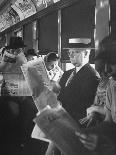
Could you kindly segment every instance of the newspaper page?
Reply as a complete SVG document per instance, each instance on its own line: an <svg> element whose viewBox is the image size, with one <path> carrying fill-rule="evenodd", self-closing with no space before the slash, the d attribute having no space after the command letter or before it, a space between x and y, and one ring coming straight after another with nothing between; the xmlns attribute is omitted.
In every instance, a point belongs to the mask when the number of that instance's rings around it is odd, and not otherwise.
<svg viewBox="0 0 116 155"><path fill-rule="evenodd" d="M39 102L40 104L40 100L39 99L42 92L45 93L46 93L46 90L50 89L50 82L47 72L44 62L44 61L41 57L39 58L38 58L34 60L30 61L25 64L22 65L21 68L25 78L28 83L30 89L32 94L32 96L37 107L37 108L39 112L42 107L40 107Z"/></svg>
<svg viewBox="0 0 116 155"><path fill-rule="evenodd" d="M31 96L31 93L26 80L25 79L20 67L23 64L27 62L25 57L23 53L20 53L16 58L16 62L14 63L8 63L8 65L7 65L2 73L4 82L4 85L2 85L2 95L8 96L6 95L15 96Z"/></svg>
<svg viewBox="0 0 116 155"><path fill-rule="evenodd" d="M37 108L39 112L44 109L47 105L50 105L50 107L54 107L57 106L57 98L56 94L51 91L52 87L50 81L43 58L40 57L40 58L30 61L25 64L21 67L26 80L27 81L32 94L33 99Z"/></svg>
<svg viewBox="0 0 116 155"><path fill-rule="evenodd" d="M93 155L93 151L91 151L91 152L86 149L80 141L78 137L75 134L76 131L81 132L81 130L79 126L76 121L75 122L72 118L66 111L62 106L60 106L56 108L47 108L36 117L35 121L40 128L45 134L60 150L64 155L86 155Z"/></svg>
<svg viewBox="0 0 116 155"><path fill-rule="evenodd" d="M50 80L48 76L45 64L44 65L44 61L41 57L39 58L28 62L22 66L21 67L22 71L31 91L34 102L38 110L38 114L40 114L42 110L46 108L47 105L51 105L49 106L53 107L57 105L57 98L55 94L51 91ZM35 125L35 126L32 133L32 138L40 139L48 142L50 140L46 139L46 137L45 135L37 125Z"/></svg>
<svg viewBox="0 0 116 155"><path fill-rule="evenodd" d="M22 65L21 68L25 77L25 79L29 82L28 80L30 79L33 78L34 80L34 77L32 77L31 74L32 71L33 73L37 75L34 75L40 77L40 75L42 79L41 80L43 81L40 81L45 83L43 84L49 87L50 86L50 82L46 68L43 58L40 57L36 59L35 60L29 61L25 64ZM31 76L29 79L28 75L29 76ZM29 85L31 86L30 83Z"/></svg>

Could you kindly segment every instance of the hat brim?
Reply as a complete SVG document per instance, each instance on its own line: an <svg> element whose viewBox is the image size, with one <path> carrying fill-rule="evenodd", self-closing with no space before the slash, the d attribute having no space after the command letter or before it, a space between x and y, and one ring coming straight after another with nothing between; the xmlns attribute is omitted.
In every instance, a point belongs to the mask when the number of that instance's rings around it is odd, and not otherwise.
<svg viewBox="0 0 116 155"><path fill-rule="evenodd" d="M15 49L22 48L26 47L26 45L16 46L8 46L10 45L4 47L7 49Z"/></svg>
<svg viewBox="0 0 116 155"><path fill-rule="evenodd" d="M68 43L67 47L66 47L62 49L83 49L81 50L88 49L96 49L93 47L91 47L91 43L86 44L82 43Z"/></svg>
<svg viewBox="0 0 116 155"><path fill-rule="evenodd" d="M97 48L91 48L93 47L89 48L73 48L65 47L67 48L62 48L65 49L70 50L71 49L75 49L86 50L89 49L87 50L95 49Z"/></svg>

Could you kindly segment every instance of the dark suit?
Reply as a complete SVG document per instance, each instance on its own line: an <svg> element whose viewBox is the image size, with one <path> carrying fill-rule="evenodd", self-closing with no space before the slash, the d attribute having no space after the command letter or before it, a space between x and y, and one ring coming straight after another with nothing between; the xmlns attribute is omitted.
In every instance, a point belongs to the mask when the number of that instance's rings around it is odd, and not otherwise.
<svg viewBox="0 0 116 155"><path fill-rule="evenodd" d="M65 85L69 77L74 69L69 70L64 72L64 73L60 81L61 90L59 95L58 98L61 101L62 105L76 121L77 121L82 118L86 116L86 109L92 105L93 103L96 91L99 81L99 77L97 72L89 65L91 64L86 64L79 70L73 78L72 80L67 86Z"/></svg>

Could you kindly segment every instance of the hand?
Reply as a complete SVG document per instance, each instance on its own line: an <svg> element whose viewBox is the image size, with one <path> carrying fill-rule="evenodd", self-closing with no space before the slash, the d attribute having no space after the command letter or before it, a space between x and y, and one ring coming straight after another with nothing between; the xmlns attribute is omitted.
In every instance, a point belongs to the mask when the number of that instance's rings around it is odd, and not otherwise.
<svg viewBox="0 0 116 155"><path fill-rule="evenodd" d="M85 147L89 150L94 151L96 149L98 140L98 136L94 134L88 134L88 135L83 133L75 132L75 135L79 137L79 139L84 146Z"/></svg>
<svg viewBox="0 0 116 155"><path fill-rule="evenodd" d="M58 82L52 81L51 82L52 90L57 96L59 93L61 88Z"/></svg>
<svg viewBox="0 0 116 155"><path fill-rule="evenodd" d="M16 56L15 55L10 53L6 51L5 50L3 57L2 56L2 61L11 63L15 63L16 61Z"/></svg>
<svg viewBox="0 0 116 155"><path fill-rule="evenodd" d="M43 110L48 104L51 108L53 108L57 107L58 103L56 94L51 91L46 87L46 89L45 87L43 91L39 96L39 97L35 99L36 105L37 106L39 110Z"/></svg>
<svg viewBox="0 0 116 155"><path fill-rule="evenodd" d="M57 107L58 103L56 94L48 89L46 89L46 91L45 95L47 99L47 105L50 105L51 108L53 108Z"/></svg>
<svg viewBox="0 0 116 155"><path fill-rule="evenodd" d="M88 122L90 117L85 117L79 120L79 121L81 125L82 125Z"/></svg>
<svg viewBox="0 0 116 155"><path fill-rule="evenodd" d="M105 115L105 111L103 106L92 106L88 108L87 111L87 116L88 118L91 114L92 115L93 112L97 112L103 115Z"/></svg>
<svg viewBox="0 0 116 155"><path fill-rule="evenodd" d="M93 112L97 112L99 108L98 106L92 106L88 108L87 108L86 112L87 110L87 116L90 116Z"/></svg>

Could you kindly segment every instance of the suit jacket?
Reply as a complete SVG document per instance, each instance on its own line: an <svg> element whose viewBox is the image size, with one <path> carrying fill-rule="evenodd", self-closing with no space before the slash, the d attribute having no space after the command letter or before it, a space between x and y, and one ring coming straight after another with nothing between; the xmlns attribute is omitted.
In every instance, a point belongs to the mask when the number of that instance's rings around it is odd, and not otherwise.
<svg viewBox="0 0 116 155"><path fill-rule="evenodd" d="M58 97L58 99L62 104L62 105L69 113L74 119L78 121L80 119L86 116L86 109L92 105L93 103L97 88L99 81L99 77L97 72L91 67L89 63L88 63L82 67L76 74L71 81L67 86L65 85L69 77L73 71L74 69L69 70L64 72L64 73L59 83L61 87L60 93Z"/></svg>

